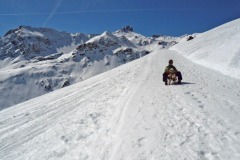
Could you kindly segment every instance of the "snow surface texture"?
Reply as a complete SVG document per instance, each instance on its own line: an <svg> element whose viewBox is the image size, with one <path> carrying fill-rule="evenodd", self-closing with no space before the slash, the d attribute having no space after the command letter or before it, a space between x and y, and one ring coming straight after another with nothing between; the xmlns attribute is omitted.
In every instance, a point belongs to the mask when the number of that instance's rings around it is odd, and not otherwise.
<svg viewBox="0 0 240 160"><path fill-rule="evenodd" d="M172 47L172 50L176 50L193 61L197 63L219 71L232 77L240 79L240 44L239 46L240 38L240 19L238 19L220 26L204 33L196 35L194 39L180 43Z"/></svg>
<svg viewBox="0 0 240 160"><path fill-rule="evenodd" d="M129 54L135 55L137 50L143 51L147 50L153 53L89 79L5 109L0 111L0 159L7 160L45 159L50 160L66 159L77 160L119 160L162 159L166 160L211 159L236 160L240 159L240 80L217 71L216 68L210 69L208 65L204 63L197 64L193 62L200 59L199 57L192 60L191 55L197 54L197 47L205 44L201 39L207 39L212 46L198 49L210 50L206 53L215 53L211 50L219 41L226 43L220 47L238 47L235 42L238 38L227 37L226 35L239 35L239 19L205 33L193 35L193 39L184 43L188 37L179 38L174 40L180 44L174 47L175 51L163 48L162 41L157 40L165 37L149 38L140 37L151 42L147 45L143 45L138 38L130 39L135 33L130 32L131 28L127 27L124 31L112 33L106 32L78 46L73 50L67 53L48 55L56 57L52 60L37 61L37 67L44 69L55 61L63 61L62 65L69 69L73 69L70 64L84 66L93 63L96 58L103 68L107 67L112 54L120 55L120 60L127 59ZM162 80L162 74L169 59L174 59L174 64L183 74L182 85L175 85L165 86ZM5 79L23 69L30 73L27 69L31 68L32 63L27 67L17 67L18 63L12 63L11 59L5 59L2 64L11 63L1 69L1 78ZM13 81L20 85L26 82L20 77L14 77ZM94 72L97 65L89 65L94 66L92 70L88 68L81 75L89 74L89 70ZM189 50L189 55L180 50L184 49L193 49L191 54ZM219 54L218 59L226 56L216 48ZM78 72L71 72L63 70L62 74L74 73L78 76ZM212 36L216 29L222 36ZM203 60L209 60L207 55L201 54ZM214 61L211 66L217 66L218 61ZM24 57L17 57L20 64ZM99 54L101 48L105 51L103 55ZM223 39L218 38L228 38L228 42ZM234 52L229 52L229 55L234 55ZM59 72L58 66L54 67ZM22 87L17 89L23 91ZM187 60L184 56L190 57ZM109 54L106 58L105 53ZM37 68L36 72L41 71Z"/></svg>
<svg viewBox="0 0 240 160"><path fill-rule="evenodd" d="M24 26L20 26L19 28L9 31L4 37L0 39L0 110L13 105L58 89L87 79L100 73L104 72L141 57L152 51L152 47L146 48L149 43L145 43L145 47L140 47L136 42L134 35L140 35L130 30L119 30L117 35L109 32L105 32L100 35L87 35L79 33L73 34L58 31L53 29L45 28L35 28ZM155 40L151 46L157 45L161 48L169 43L158 45L158 40ZM141 36L141 39L147 42L152 38Z"/></svg>
<svg viewBox="0 0 240 160"><path fill-rule="evenodd" d="M132 62L91 78L87 80L3 110L0 113L0 157L4 160L42 159L51 160L59 159L84 160L123 160L156 159L173 160L196 159L222 159L235 160L240 159L240 123L239 119L240 111L240 81L196 64L184 58L175 51L160 50ZM184 80L182 85L165 86L161 80L163 71L170 57L174 60L175 67L184 74Z"/></svg>

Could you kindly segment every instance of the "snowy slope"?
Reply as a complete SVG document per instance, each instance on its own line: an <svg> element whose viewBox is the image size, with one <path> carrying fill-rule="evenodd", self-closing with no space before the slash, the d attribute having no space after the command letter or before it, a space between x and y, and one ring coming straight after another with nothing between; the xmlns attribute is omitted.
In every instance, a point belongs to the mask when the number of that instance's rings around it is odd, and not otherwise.
<svg viewBox="0 0 240 160"><path fill-rule="evenodd" d="M59 58L64 54L67 54L81 44L93 37L93 35L87 35L79 33L73 34L62 32L48 28L35 28L27 26L19 26L21 27L8 31L0 40L0 110L7 107L49 92L68 85L81 77L72 76L70 75L75 73L74 69L76 70L75 63L63 63L67 61Z"/></svg>
<svg viewBox="0 0 240 160"><path fill-rule="evenodd" d="M0 110L30 99L58 89L84 80L103 72L107 71L121 65L141 57L155 50L156 48L161 49L171 46L172 42L170 38L166 41L150 38L134 32L132 27L127 26L113 33L107 32L107 31L99 35L93 34L88 35L80 33L73 34L59 31L49 28L36 28L28 26L21 26L17 28L9 31L0 40Z"/></svg>
<svg viewBox="0 0 240 160"><path fill-rule="evenodd" d="M0 159L6 160L19 159L56 159L115 160L164 159L168 160L203 159L221 159L236 160L240 159L240 124L239 120L240 112L239 47L238 43L240 30L239 19L201 34L194 34L194 39L187 41L185 36L177 38L171 37L165 37L149 38L134 32L130 26L113 33L105 32L90 39L86 39L81 42L81 36L57 32L53 39L49 38L55 48L48 48L48 42L45 43L46 34L41 29L37 30L30 27L23 27L10 31L1 39L0 82L0 108L16 104L34 97L41 96L0 111ZM169 59L174 59L174 65L183 73L183 85L165 86L162 81L162 73ZM63 35L69 35L71 40L65 38L66 42L54 41L55 38ZM46 46L31 55L32 49L36 49L32 42ZM169 50L164 50L175 42L180 42ZM13 43L14 35L20 35L20 39ZM29 48L27 54L21 50L21 46ZM154 52L139 59L147 51Z"/></svg>
<svg viewBox="0 0 240 160"><path fill-rule="evenodd" d="M156 159L173 160L196 159L222 159L235 160L240 159L240 124L239 120L240 112L240 81L196 64L184 58L175 51L159 50L142 58L91 78L87 80L0 111L0 156L2 160L34 159L51 160L60 159L111 160ZM167 86L163 85L161 74L170 58L174 59L174 64L184 75L183 85L177 85Z"/></svg>
<svg viewBox="0 0 240 160"><path fill-rule="evenodd" d="M24 26L20 26L19 28L9 31L0 41L0 110L16 104L61 88L84 80L91 77L146 55L147 51L142 48L137 48L135 44L124 36L118 37L109 32L105 32L100 35L87 35L79 33L73 34L58 31L53 29L45 28L35 28Z"/></svg>
<svg viewBox="0 0 240 160"><path fill-rule="evenodd" d="M197 63L219 71L232 77L240 79L240 47L239 43L240 39L240 19L238 19L220 26L211 30L198 35L192 40L183 42L176 45L171 48L177 51Z"/></svg>

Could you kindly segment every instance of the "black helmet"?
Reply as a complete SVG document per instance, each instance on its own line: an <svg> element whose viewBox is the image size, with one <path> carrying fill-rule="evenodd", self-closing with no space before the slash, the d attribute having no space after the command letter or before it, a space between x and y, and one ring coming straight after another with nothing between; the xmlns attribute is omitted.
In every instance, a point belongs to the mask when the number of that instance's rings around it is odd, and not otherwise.
<svg viewBox="0 0 240 160"><path fill-rule="evenodd" d="M169 61L169 64L173 64L173 60L171 58Z"/></svg>

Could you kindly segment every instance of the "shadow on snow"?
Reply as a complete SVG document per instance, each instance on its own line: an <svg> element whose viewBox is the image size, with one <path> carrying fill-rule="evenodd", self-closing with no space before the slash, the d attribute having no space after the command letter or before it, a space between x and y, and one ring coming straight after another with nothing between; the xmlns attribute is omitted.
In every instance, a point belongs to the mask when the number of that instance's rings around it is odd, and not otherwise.
<svg viewBox="0 0 240 160"><path fill-rule="evenodd" d="M173 85L184 85L195 84L197 83L185 82L181 82L181 84L177 84L177 83Z"/></svg>

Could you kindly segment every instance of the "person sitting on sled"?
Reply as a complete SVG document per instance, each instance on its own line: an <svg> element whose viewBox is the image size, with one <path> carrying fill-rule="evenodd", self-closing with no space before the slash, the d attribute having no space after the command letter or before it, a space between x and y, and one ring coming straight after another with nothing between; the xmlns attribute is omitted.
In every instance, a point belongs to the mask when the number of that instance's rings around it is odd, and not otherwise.
<svg viewBox="0 0 240 160"><path fill-rule="evenodd" d="M177 70L175 66L173 66L173 60L171 59L169 60L169 64L170 65L166 66L165 72L163 74L163 80L165 83L165 85L167 85L167 81L168 77L169 76L175 73L178 78L178 84L181 84L182 77L181 72Z"/></svg>

